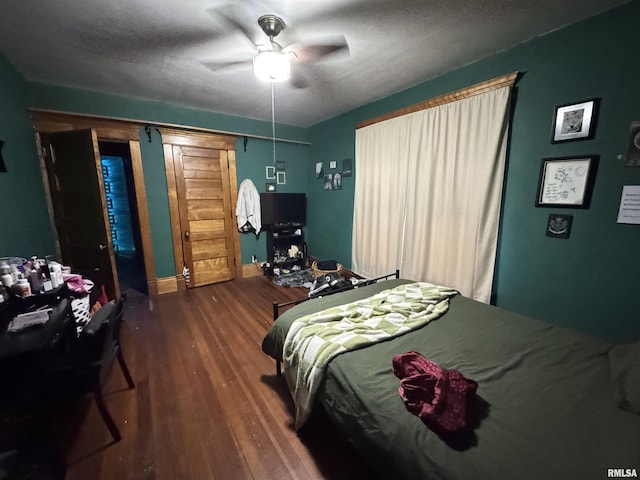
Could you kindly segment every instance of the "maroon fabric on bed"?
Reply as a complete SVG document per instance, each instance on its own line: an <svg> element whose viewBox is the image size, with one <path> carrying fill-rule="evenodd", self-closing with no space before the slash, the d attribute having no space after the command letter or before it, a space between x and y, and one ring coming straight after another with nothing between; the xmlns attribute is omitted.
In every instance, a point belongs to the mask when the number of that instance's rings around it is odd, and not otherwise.
<svg viewBox="0 0 640 480"><path fill-rule="evenodd" d="M467 405L470 398L476 391L478 386L476 382L465 377L457 370L448 370L441 367L436 363L428 360L418 352L410 351L393 357L393 367L394 373L401 381L398 391L408 411L416 415L430 428L439 434L459 431L466 426L467 416Z"/></svg>

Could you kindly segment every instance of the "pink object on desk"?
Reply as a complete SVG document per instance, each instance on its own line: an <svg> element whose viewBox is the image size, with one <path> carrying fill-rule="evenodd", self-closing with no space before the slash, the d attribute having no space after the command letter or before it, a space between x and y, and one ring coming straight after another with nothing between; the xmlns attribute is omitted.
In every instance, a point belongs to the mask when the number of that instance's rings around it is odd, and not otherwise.
<svg viewBox="0 0 640 480"><path fill-rule="evenodd" d="M63 274L63 279L67 285L70 290L79 293L89 293L94 285L92 281L85 279L79 274Z"/></svg>

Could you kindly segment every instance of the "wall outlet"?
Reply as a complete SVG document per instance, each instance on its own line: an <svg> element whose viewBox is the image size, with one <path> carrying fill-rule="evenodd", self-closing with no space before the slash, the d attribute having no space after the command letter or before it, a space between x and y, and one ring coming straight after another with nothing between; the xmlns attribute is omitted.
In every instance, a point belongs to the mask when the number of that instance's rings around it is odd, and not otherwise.
<svg viewBox="0 0 640 480"><path fill-rule="evenodd" d="M252 263L257 263L257 259L256 255L252 255Z"/></svg>

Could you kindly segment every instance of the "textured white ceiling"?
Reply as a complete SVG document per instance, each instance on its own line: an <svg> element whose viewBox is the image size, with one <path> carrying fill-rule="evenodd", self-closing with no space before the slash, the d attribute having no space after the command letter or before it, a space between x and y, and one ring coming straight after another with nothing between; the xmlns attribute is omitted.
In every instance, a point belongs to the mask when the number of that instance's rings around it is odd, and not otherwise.
<svg viewBox="0 0 640 480"><path fill-rule="evenodd" d="M254 43L266 39L256 22L260 15L270 13L280 15L288 26L276 39L284 46L297 42L314 43L343 34L349 46L349 54L331 56L311 64L294 64L294 72L308 80L309 88L297 89L290 84L275 84L276 120L280 123L306 127L419 83L447 71L623 3L628 0L397 0L247 0L243 1L189 0L9 0L4 2L0 19L0 52L29 80L155 100L222 113L265 120L271 120L270 86L253 77L250 63L215 71L205 66L207 62L250 61L255 51L250 41L226 19L230 14L250 26Z"/></svg>

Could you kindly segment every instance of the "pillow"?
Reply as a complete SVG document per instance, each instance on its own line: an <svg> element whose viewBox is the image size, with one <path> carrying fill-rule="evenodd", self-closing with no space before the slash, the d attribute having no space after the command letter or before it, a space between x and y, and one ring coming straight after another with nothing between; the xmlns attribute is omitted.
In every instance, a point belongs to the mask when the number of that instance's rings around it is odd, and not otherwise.
<svg viewBox="0 0 640 480"><path fill-rule="evenodd" d="M615 395L619 407L626 410L640 415L640 341L629 344L618 344L613 346L609 352L609 360L613 383L615 390Z"/></svg>

